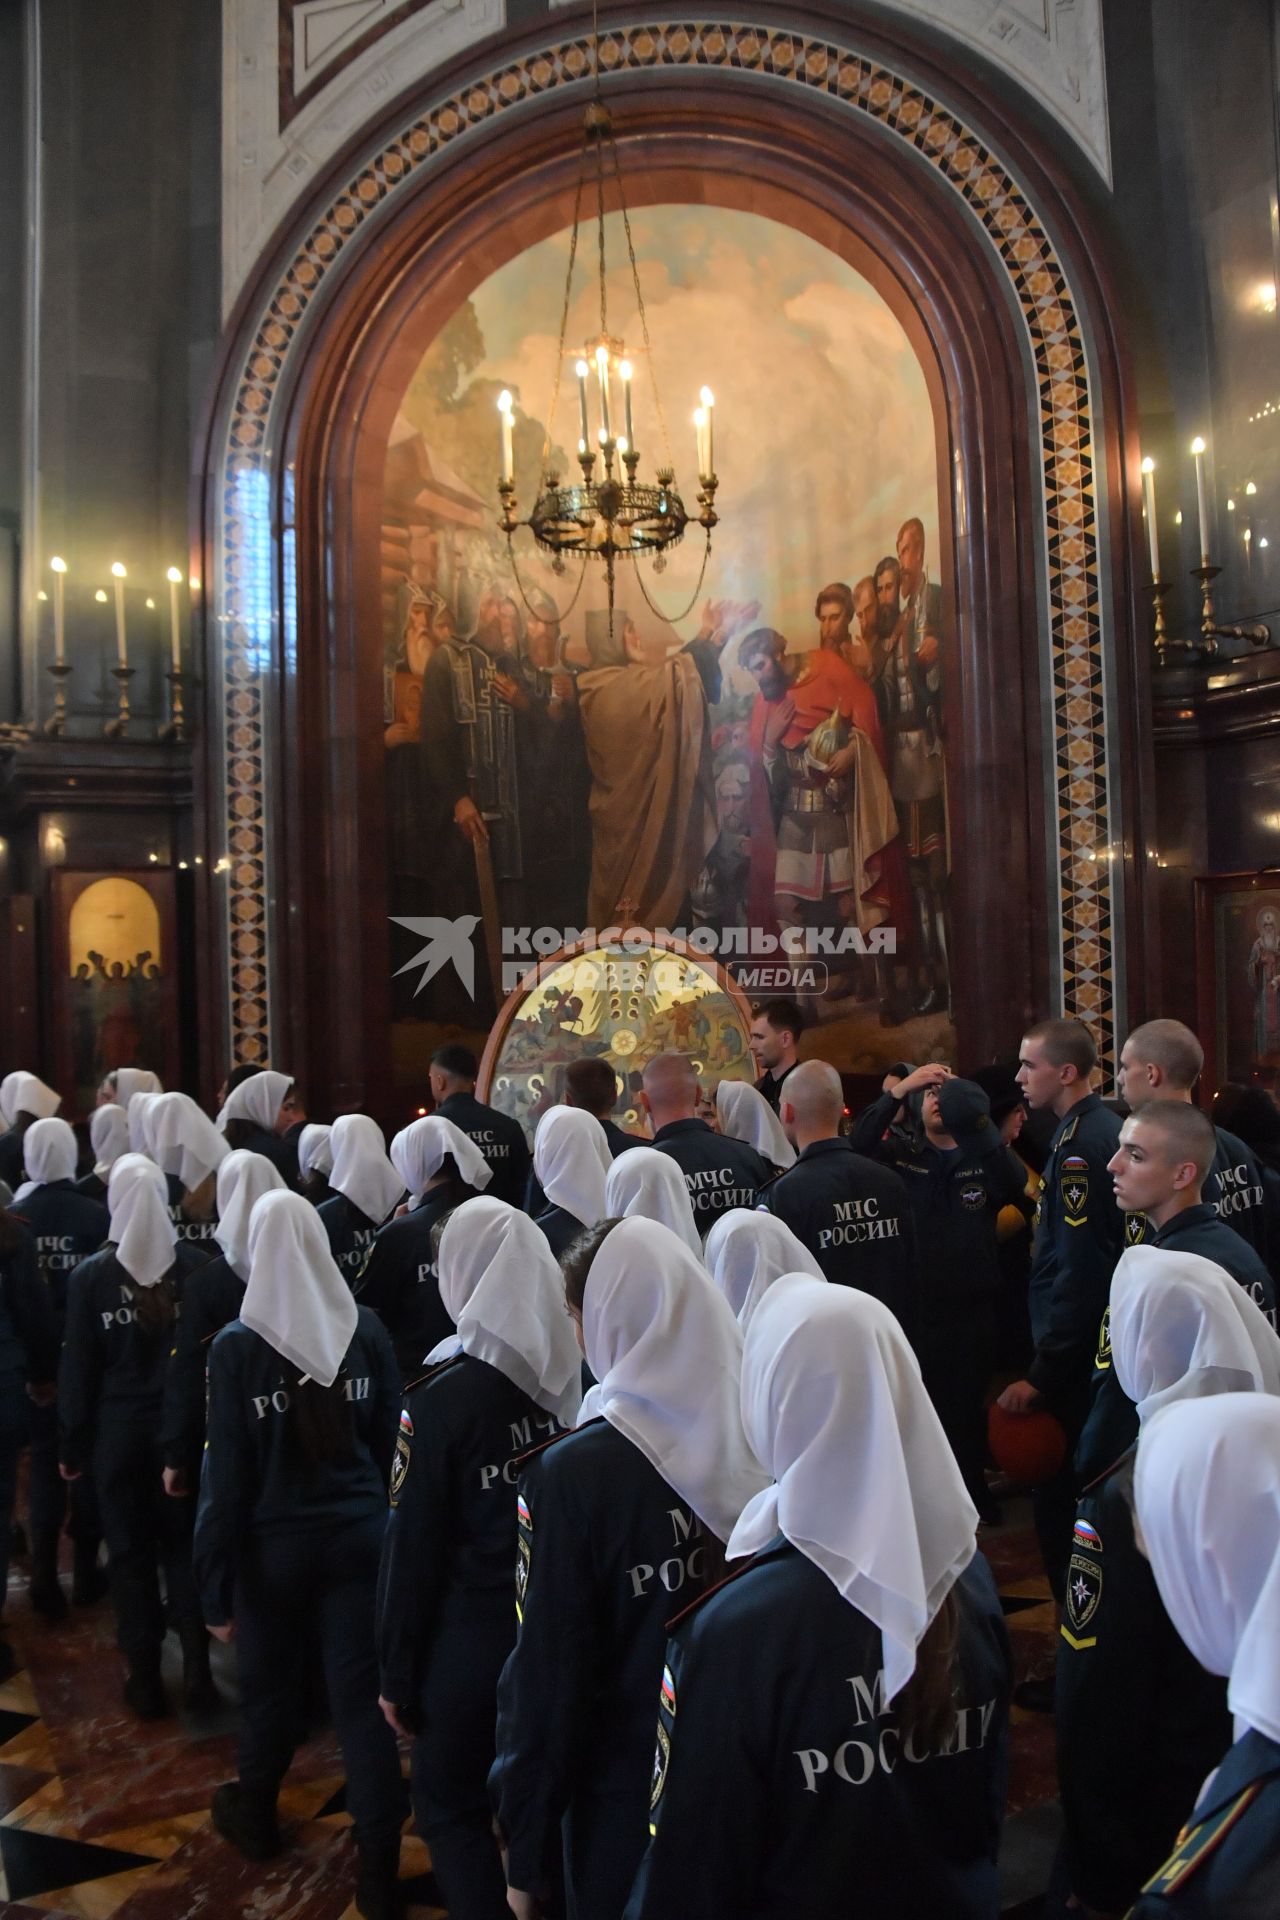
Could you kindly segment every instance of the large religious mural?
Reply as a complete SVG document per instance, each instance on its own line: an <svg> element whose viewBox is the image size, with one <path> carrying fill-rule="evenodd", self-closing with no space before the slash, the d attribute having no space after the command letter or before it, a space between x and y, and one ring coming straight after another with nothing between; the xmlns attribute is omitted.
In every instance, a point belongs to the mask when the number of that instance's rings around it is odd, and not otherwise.
<svg viewBox="0 0 1280 1920"><path fill-rule="evenodd" d="M844 1069L874 1073L897 1059L953 1058L948 949L956 892L948 806L948 750L954 724L933 411L922 367L892 311L862 274L809 238L752 213L660 205L630 217L653 347L644 355L621 230L609 233L611 323L634 362L635 441L648 471L670 464L690 506L696 493L692 405L702 382L714 385L720 520L706 565L696 526L662 568L622 566L611 616L601 567L574 561L558 574L522 529L511 557L496 524L500 391L515 395L515 474L520 511L528 512L545 456L567 472L578 431L573 371L555 366L569 235L535 245L482 283L439 332L404 392L386 458L381 545L390 915L399 922L470 919L480 960L471 992L458 966L414 966L421 940L408 924L395 931L395 1056L406 1078L444 1031L484 1031L516 957L548 952L552 933L627 925L678 930L729 967L752 998L794 991ZM567 340L598 333L598 289L579 266Z"/></svg>

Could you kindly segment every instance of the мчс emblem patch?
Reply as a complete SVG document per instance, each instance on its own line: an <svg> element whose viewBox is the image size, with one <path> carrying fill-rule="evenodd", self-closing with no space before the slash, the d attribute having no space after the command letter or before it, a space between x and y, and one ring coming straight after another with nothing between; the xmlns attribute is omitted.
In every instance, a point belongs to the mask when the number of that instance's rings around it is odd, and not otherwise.
<svg viewBox="0 0 1280 1920"><path fill-rule="evenodd" d="M1103 1576L1101 1568L1083 1553L1075 1552L1070 1557L1066 1591L1067 1620L1062 1627L1062 1633L1072 1646L1079 1648L1096 1644L1096 1637L1087 1639L1081 1637L1093 1619L1102 1596Z"/></svg>
<svg viewBox="0 0 1280 1920"><path fill-rule="evenodd" d="M1138 1211L1126 1214L1124 1231L1126 1247L1144 1244L1147 1226L1147 1217L1145 1212Z"/></svg>
<svg viewBox="0 0 1280 1920"><path fill-rule="evenodd" d="M1083 1224L1088 1203L1089 1187L1089 1173L1087 1160L1077 1155L1069 1155L1062 1161L1059 1171L1059 1186L1068 1224L1073 1225Z"/></svg>

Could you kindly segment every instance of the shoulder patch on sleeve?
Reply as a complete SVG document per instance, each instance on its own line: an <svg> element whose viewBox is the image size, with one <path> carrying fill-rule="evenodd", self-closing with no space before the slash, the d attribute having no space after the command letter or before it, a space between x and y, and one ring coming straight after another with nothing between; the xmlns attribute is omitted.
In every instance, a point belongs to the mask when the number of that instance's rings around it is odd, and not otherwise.
<svg viewBox="0 0 1280 1920"><path fill-rule="evenodd" d="M1148 1223L1146 1213L1138 1211L1125 1214L1124 1243L1129 1247L1144 1244Z"/></svg>
<svg viewBox="0 0 1280 1920"><path fill-rule="evenodd" d="M1112 1365L1112 1354L1110 1330L1110 1304L1108 1303L1101 1320L1094 1364L1097 1370L1109 1370Z"/></svg>
<svg viewBox="0 0 1280 1920"><path fill-rule="evenodd" d="M1141 1890L1164 1896L1177 1892L1222 1842L1260 1792L1263 1782L1255 1781L1206 1820L1183 1831L1170 1857Z"/></svg>

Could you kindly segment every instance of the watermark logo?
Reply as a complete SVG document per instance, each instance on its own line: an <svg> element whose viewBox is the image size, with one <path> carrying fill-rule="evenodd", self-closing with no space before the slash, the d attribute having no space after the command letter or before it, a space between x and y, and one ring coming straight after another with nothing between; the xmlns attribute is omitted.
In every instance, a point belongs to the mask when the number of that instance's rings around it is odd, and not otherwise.
<svg viewBox="0 0 1280 1920"><path fill-rule="evenodd" d="M789 927L777 933L746 927L655 929L619 925L602 928L502 927L499 960L502 991L535 985L540 965L569 949L578 949L578 965L584 950L603 953L609 972L608 987L625 992L677 993L705 982L704 961L720 960L744 992L759 995L827 992L831 959L893 956L897 949L895 928L884 926L865 931L855 927ZM414 991L415 996L450 962L471 999L475 999L475 936L480 916L466 914L456 919L390 916L394 922L428 942L396 972L396 978L421 966L422 972ZM650 959L654 948L663 956L655 966Z"/></svg>

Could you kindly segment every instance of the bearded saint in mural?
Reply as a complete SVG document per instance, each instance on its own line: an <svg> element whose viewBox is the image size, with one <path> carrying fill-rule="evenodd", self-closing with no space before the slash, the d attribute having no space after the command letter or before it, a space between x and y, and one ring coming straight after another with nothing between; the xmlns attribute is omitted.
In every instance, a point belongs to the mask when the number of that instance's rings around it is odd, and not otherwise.
<svg viewBox="0 0 1280 1920"><path fill-rule="evenodd" d="M587 614L587 639L592 665L577 676L577 688L592 785L590 804L592 855L587 920L597 928L613 924L618 915L648 927L678 925L718 832L708 709L721 698L720 654L724 644L756 608L707 602L698 634L685 647L654 661L629 614L616 611L611 635L607 613Z"/></svg>

